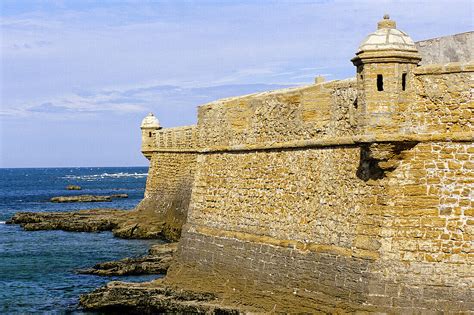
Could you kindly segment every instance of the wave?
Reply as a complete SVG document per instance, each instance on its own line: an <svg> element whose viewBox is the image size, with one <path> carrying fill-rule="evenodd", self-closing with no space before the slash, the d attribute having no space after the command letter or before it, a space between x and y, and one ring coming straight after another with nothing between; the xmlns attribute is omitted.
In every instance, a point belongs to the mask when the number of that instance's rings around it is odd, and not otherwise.
<svg viewBox="0 0 474 315"><path fill-rule="evenodd" d="M91 181L98 180L106 178L122 178L126 177L137 178L143 178L147 177L148 173L128 173L121 172L117 173L107 173L88 175L67 175L61 178L65 179L74 180L82 180Z"/></svg>
<svg viewBox="0 0 474 315"><path fill-rule="evenodd" d="M6 224L6 221L0 221L0 224Z"/></svg>

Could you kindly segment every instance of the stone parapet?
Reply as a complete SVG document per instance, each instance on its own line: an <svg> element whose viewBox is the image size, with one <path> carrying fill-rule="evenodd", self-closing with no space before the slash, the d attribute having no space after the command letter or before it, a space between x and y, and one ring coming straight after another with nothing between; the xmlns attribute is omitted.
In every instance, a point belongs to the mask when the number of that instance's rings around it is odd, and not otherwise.
<svg viewBox="0 0 474 315"><path fill-rule="evenodd" d="M250 145L218 146L203 148L186 149L160 148L156 150L157 152L170 153L210 153L229 152L252 151L288 149L299 149L324 147L350 146L373 143L408 142L474 142L474 132L453 132L455 133L425 134L386 134L358 135L343 137L326 137L318 139L299 140L283 142L266 142Z"/></svg>
<svg viewBox="0 0 474 315"><path fill-rule="evenodd" d="M171 149L171 150L192 149L196 146L196 126L192 125L193 126L186 126L170 128L167 128L156 131L155 135L156 151Z"/></svg>
<svg viewBox="0 0 474 315"><path fill-rule="evenodd" d="M295 140L303 140L328 136L338 137L351 135L356 133L357 122L356 97L356 84L354 79L341 81L333 81L307 86L270 92L248 95L237 98L224 99L201 106L198 111L198 148L205 148L219 146L250 145L267 142L285 142Z"/></svg>
<svg viewBox="0 0 474 315"><path fill-rule="evenodd" d="M422 66L415 68L414 73L416 75L446 74L465 72L474 72L474 62L465 63L457 62L450 62L452 63L440 64L430 64Z"/></svg>
<svg viewBox="0 0 474 315"><path fill-rule="evenodd" d="M429 64L456 62L468 62L474 59L473 51L472 47L474 46L474 31L470 31L453 35L424 40L416 42L416 46L422 56L421 65Z"/></svg>

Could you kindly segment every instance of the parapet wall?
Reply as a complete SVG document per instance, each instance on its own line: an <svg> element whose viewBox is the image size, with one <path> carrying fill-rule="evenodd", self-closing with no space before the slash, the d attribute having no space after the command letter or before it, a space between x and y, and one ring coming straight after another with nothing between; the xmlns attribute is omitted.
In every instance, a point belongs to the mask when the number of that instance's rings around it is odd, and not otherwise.
<svg viewBox="0 0 474 315"><path fill-rule="evenodd" d="M183 126L181 127L169 128L161 129L155 132L155 137L156 151L160 152L172 150L192 150L196 148L196 126Z"/></svg>
<svg viewBox="0 0 474 315"><path fill-rule="evenodd" d="M199 107L198 114L198 125L199 135L198 144L200 148L250 147L267 143L279 143L324 137L345 136L354 134L356 125L356 115L354 103L356 95L355 80L350 79L343 81L336 81L301 87L256 94L235 98L224 99Z"/></svg>
<svg viewBox="0 0 474 315"><path fill-rule="evenodd" d="M408 112L407 119L414 127L412 132L433 134L446 133L456 133L471 132L474 130L473 105L473 97L472 90L474 87L474 63L449 63L447 64L437 64L418 67L415 71L415 81L416 101L409 107Z"/></svg>
<svg viewBox="0 0 474 315"><path fill-rule="evenodd" d="M187 220L183 230L177 262L169 271L167 282L183 287L219 293L228 303L263 312L344 312L367 311L398 312L450 311L455 312L473 310L474 259L472 255L474 194L474 110L471 92L473 68L471 63L418 67L411 82L415 97L398 110L398 122L403 126L398 133L361 134L358 124L362 110L357 106L355 80L339 81L221 100L199 107L196 170Z"/></svg>
<svg viewBox="0 0 474 315"><path fill-rule="evenodd" d="M417 42L416 46L422 57L421 65L432 64L439 64L453 62L462 62L464 63L474 61L473 51L472 47L474 47L474 32L471 31L454 35L425 40Z"/></svg>

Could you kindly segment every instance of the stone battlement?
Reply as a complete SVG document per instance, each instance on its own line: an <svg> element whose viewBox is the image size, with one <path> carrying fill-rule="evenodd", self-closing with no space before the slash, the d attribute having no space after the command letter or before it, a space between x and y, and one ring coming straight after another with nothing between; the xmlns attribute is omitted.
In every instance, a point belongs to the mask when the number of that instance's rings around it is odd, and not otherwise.
<svg viewBox="0 0 474 315"><path fill-rule="evenodd" d="M160 152L172 150L194 150L196 147L196 126L185 126L172 128L168 128L159 130L155 133L155 140L156 152Z"/></svg>
<svg viewBox="0 0 474 315"><path fill-rule="evenodd" d="M396 133L385 133L382 129L380 133L368 134L358 127L358 113L356 101L356 81L352 79L326 82L312 85L253 94L223 99L200 106L198 110L199 116L198 125L160 129L155 132L154 152L202 152L265 150L287 148L296 148L359 144L371 142L406 141L434 141L434 139L452 141L456 139L472 139L473 124L470 120L470 95L466 92L464 98L457 98L457 110L453 113L447 112L437 124L428 130L426 121L434 118L434 108L424 106L422 99L436 97L440 92L428 90L434 79L443 84L449 84L449 80L454 80L456 89L453 93L461 91L468 91L474 72L474 63L450 63L417 67L414 71L414 81L417 95L407 109L411 112L400 117L399 126L407 126ZM259 113L264 112L280 114L287 106L292 115L281 119L282 128L278 129L279 120ZM460 123L459 113L466 115L466 120ZM444 91L442 97L449 97L450 91ZM262 129L263 119L266 129Z"/></svg>
<svg viewBox="0 0 474 315"><path fill-rule="evenodd" d="M416 47L417 47L422 56L421 65L440 63L457 62L471 62L474 58L474 52L472 48L474 45L474 31L466 32L449 36L445 36L431 39L423 40L416 43Z"/></svg>
<svg viewBox="0 0 474 315"><path fill-rule="evenodd" d="M430 64L418 67L414 70L415 75L441 74L459 73L464 72L474 72L474 64L472 61L466 63L458 62L454 62L442 64Z"/></svg>

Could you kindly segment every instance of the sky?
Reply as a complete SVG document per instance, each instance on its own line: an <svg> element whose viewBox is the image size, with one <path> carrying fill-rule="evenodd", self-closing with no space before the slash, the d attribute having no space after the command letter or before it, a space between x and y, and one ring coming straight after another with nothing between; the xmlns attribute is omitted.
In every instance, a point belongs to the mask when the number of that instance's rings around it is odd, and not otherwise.
<svg viewBox="0 0 474 315"><path fill-rule="evenodd" d="M220 98L311 83L317 75L323 75L328 80L344 79L354 75L355 70L350 61L361 41L376 28L376 24L386 12L397 22L398 28L408 33L415 41L474 30L473 2L469 0L403 0L339 1L335 0L303 1L205 1L91 1L87 0L55 1L1 0L0 5L0 167L146 166L148 162L140 153L140 123L149 111L155 113L163 127L196 124L197 106Z"/></svg>

